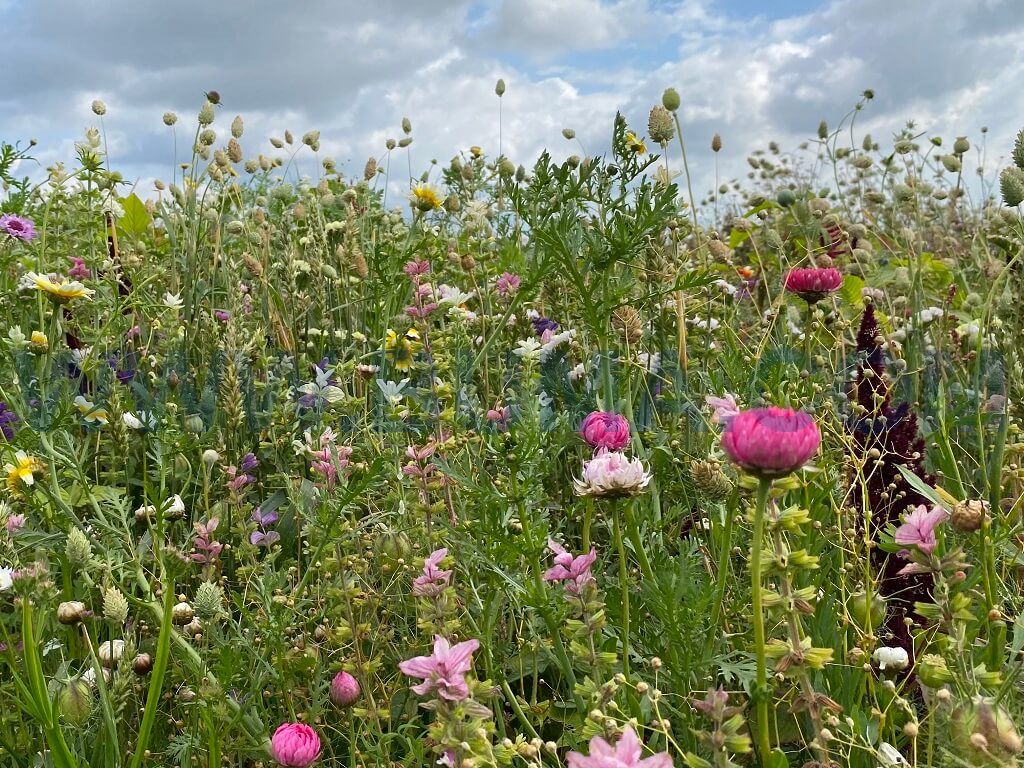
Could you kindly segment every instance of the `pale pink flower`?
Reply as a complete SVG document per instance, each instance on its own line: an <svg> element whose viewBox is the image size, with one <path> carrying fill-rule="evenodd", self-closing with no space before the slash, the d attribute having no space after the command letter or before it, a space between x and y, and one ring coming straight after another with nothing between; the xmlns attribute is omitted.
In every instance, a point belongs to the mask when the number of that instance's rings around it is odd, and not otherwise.
<svg viewBox="0 0 1024 768"><path fill-rule="evenodd" d="M627 725L618 741L614 747L600 736L593 737L589 744L589 757L576 752L569 752L566 758L567 768L673 768L673 760L667 752L659 753L647 758L641 759L642 745L637 735L631 726Z"/></svg>
<svg viewBox="0 0 1024 768"><path fill-rule="evenodd" d="M479 642L475 639L468 640L452 646L447 639L436 635L432 655L415 657L400 663L399 668L406 675L425 680L420 684L411 687L417 695L426 695L434 691L442 699L457 702L466 699L469 695L469 689L464 676L472 667L472 655L479 647Z"/></svg>
<svg viewBox="0 0 1024 768"><path fill-rule="evenodd" d="M732 418L739 414L741 410L734 395L728 392L722 397L707 395L705 398L706 405L713 410L711 419L712 423L718 424L727 425Z"/></svg>
<svg viewBox="0 0 1024 768"><path fill-rule="evenodd" d="M422 574L413 581L412 593L416 596L435 597L439 595L449 586L453 570L441 570L438 566L448 553L447 547L435 551L428 556L425 561Z"/></svg>
<svg viewBox="0 0 1024 768"><path fill-rule="evenodd" d="M564 581L566 590L569 594L578 595L587 584L595 581L590 569L596 560L596 551L593 547L589 553L574 556L553 540L549 540L548 547L554 554L554 566L546 571L542 578L546 581Z"/></svg>
<svg viewBox="0 0 1024 768"><path fill-rule="evenodd" d="M818 449L821 439L819 428L812 417L805 412L773 407L743 411L729 419L721 438L722 447L731 460L750 472L767 476L786 475L798 469L814 456Z"/></svg>
<svg viewBox="0 0 1024 768"><path fill-rule="evenodd" d="M935 529L949 517L949 513L941 507L934 507L929 511L925 505L919 505L904 519L903 523L895 532L894 540L896 544L907 546L915 546L924 553L929 554L933 551L937 543Z"/></svg>
<svg viewBox="0 0 1024 768"><path fill-rule="evenodd" d="M307 725L300 723L285 723L278 727L271 739L271 749L273 757L280 765L290 768L307 768L319 758L321 750L321 745L319 737L313 729Z"/></svg>
<svg viewBox="0 0 1024 768"><path fill-rule="evenodd" d="M581 478L574 478L573 483L576 494L582 496L627 496L639 494L646 488L652 478L639 458L630 458L621 452L599 449L596 455L588 461L584 462Z"/></svg>
<svg viewBox="0 0 1024 768"><path fill-rule="evenodd" d="M520 278L516 275L505 272L497 278L495 286L497 291L500 295L505 296L515 292L519 289L521 282Z"/></svg>

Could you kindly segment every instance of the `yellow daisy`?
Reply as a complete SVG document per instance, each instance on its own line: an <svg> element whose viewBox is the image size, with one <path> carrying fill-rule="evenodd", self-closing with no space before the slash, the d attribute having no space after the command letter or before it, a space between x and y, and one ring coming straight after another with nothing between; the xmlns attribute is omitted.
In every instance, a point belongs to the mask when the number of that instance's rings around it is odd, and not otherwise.
<svg viewBox="0 0 1024 768"><path fill-rule="evenodd" d="M439 193L431 186L424 184L413 186L410 196L410 200L414 208L422 212L427 212L439 208L442 202Z"/></svg>
<svg viewBox="0 0 1024 768"><path fill-rule="evenodd" d="M93 294L93 290L86 287L80 282L74 281L57 280L54 276L50 276L34 272L28 272L23 277L20 284L22 289L34 289L45 293L54 301L58 303L65 303L73 299L82 298L90 299Z"/></svg>
<svg viewBox="0 0 1024 768"><path fill-rule="evenodd" d="M88 400L84 396L80 395L75 398L74 403L84 418L87 423L104 425L108 423L108 415L105 409L100 408Z"/></svg>
<svg viewBox="0 0 1024 768"><path fill-rule="evenodd" d="M632 132L629 132L625 135L627 147L637 154L645 154L647 150L645 143Z"/></svg>
<svg viewBox="0 0 1024 768"><path fill-rule="evenodd" d="M393 329L388 329L385 342L385 349L392 353L392 361L395 368L400 371L405 372L409 370L413 361L413 356L420 346L420 335L416 329L411 328L400 338Z"/></svg>
<svg viewBox="0 0 1024 768"><path fill-rule="evenodd" d="M48 338L42 331L36 330L32 332L29 343L36 351L45 351L48 347Z"/></svg>
<svg viewBox="0 0 1024 768"><path fill-rule="evenodd" d="M17 451L15 455L15 464L7 463L4 468L7 475L7 483L8 489L15 493L19 492L26 486L34 486L35 476L43 471L44 467L43 463L35 457L27 454L23 451Z"/></svg>

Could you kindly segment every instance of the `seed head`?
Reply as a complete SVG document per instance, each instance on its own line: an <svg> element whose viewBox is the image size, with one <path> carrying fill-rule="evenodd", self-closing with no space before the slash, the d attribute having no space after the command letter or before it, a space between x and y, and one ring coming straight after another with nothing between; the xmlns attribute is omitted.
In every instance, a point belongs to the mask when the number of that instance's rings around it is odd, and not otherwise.
<svg viewBox="0 0 1024 768"><path fill-rule="evenodd" d="M201 620L213 620L223 612L223 589L215 582L202 582L196 592L194 602L195 613Z"/></svg>
<svg viewBox="0 0 1024 768"><path fill-rule="evenodd" d="M824 140L828 138L829 132L827 122L824 120L822 120L819 125L817 134L818 134L819 139Z"/></svg>
<svg viewBox="0 0 1024 768"><path fill-rule="evenodd" d="M163 123L169 127L174 125L177 121L178 117L174 112L168 111L163 114Z"/></svg>
<svg viewBox="0 0 1024 768"><path fill-rule="evenodd" d="M85 534L75 526L68 533L66 545L66 553L69 564L75 567L81 568L88 566L92 559L92 554L91 543Z"/></svg>
<svg viewBox="0 0 1024 768"><path fill-rule="evenodd" d="M563 128L562 133L563 137L568 140L572 140L575 138L576 134L574 130L570 128Z"/></svg>
<svg viewBox="0 0 1024 768"><path fill-rule="evenodd" d="M668 88L663 92L662 101L664 108L671 112L677 111L681 104L680 94L673 88Z"/></svg>
<svg viewBox="0 0 1024 768"><path fill-rule="evenodd" d="M104 102L98 99L92 102L91 108L94 114L98 116L102 116L106 114L107 108Z"/></svg>
<svg viewBox="0 0 1024 768"><path fill-rule="evenodd" d="M1024 128L1016 136L1012 153L1013 162L1018 168L1024 170Z"/></svg>
<svg viewBox="0 0 1024 768"><path fill-rule="evenodd" d="M244 125L242 117L239 115L234 118L231 124L231 133L234 138L241 138L244 131Z"/></svg>
<svg viewBox="0 0 1024 768"><path fill-rule="evenodd" d="M406 135L410 134L412 130L412 125L410 119L407 117L403 117L401 123L401 127L403 131Z"/></svg>
<svg viewBox="0 0 1024 768"><path fill-rule="evenodd" d="M648 130L651 140L660 145L665 146L673 139L675 132L674 122L671 113L663 106L654 106L649 113Z"/></svg>
<svg viewBox="0 0 1024 768"><path fill-rule="evenodd" d="M1011 207L1015 207L1021 204L1024 199L1024 170L1015 166L1011 166L1004 169L1000 175L1000 187L1005 205Z"/></svg>
<svg viewBox="0 0 1024 768"><path fill-rule="evenodd" d="M506 85L504 79L498 79L495 88L495 92L498 97L502 97L506 89Z"/></svg>
<svg viewBox="0 0 1024 768"><path fill-rule="evenodd" d="M104 590L103 599L103 612L104 618L116 625L120 626L127 620L129 609L128 603L124 595L115 587L110 587Z"/></svg>
<svg viewBox="0 0 1024 768"><path fill-rule="evenodd" d="M376 159L371 157L367 161L364 167L363 175L365 181L370 181L376 176L378 167Z"/></svg>
<svg viewBox="0 0 1024 768"><path fill-rule="evenodd" d="M956 138L953 147L954 153L961 156L970 150L971 146L966 137L961 136Z"/></svg>
<svg viewBox="0 0 1024 768"><path fill-rule="evenodd" d="M206 101L201 108L198 117L198 121L200 125L205 126L212 124L214 122L215 116L214 105L210 101Z"/></svg>
<svg viewBox="0 0 1024 768"><path fill-rule="evenodd" d="M721 150L722 146L722 140L719 134L716 132L712 138L711 147L713 152L717 153Z"/></svg>

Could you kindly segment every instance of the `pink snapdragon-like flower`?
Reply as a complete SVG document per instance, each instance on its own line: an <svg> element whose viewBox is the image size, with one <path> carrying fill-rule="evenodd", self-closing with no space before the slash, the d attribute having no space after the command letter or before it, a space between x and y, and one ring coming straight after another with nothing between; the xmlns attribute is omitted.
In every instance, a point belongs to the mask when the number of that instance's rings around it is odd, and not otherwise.
<svg viewBox="0 0 1024 768"><path fill-rule="evenodd" d="M596 449L604 448L615 451L624 448L630 442L630 430L628 421L621 415L613 412L593 411L582 422L579 433L584 440L592 447Z"/></svg>
<svg viewBox="0 0 1024 768"><path fill-rule="evenodd" d="M718 424L727 425L732 418L739 414L741 410L734 395L728 392L722 397L709 395L705 397L705 402L707 406L713 410L711 419L712 423Z"/></svg>
<svg viewBox="0 0 1024 768"><path fill-rule="evenodd" d="M451 645L448 640L436 635L431 656L419 656L399 663L400 670L408 676L423 679L423 683L411 687L420 696L435 692L442 699L457 702L466 699L469 695L469 689L464 676L472 667L472 655L479 647L479 641L473 639Z"/></svg>
<svg viewBox="0 0 1024 768"><path fill-rule="evenodd" d="M582 477L573 479L575 494L582 496L627 496L640 494L647 486L652 478L639 458L630 458L621 452L601 450L590 460L583 463Z"/></svg>
<svg viewBox="0 0 1024 768"><path fill-rule="evenodd" d="M68 276L77 280L82 280L91 277L91 273L89 269L82 258L73 256L68 258L70 258L72 262L72 266L68 271Z"/></svg>
<svg viewBox="0 0 1024 768"><path fill-rule="evenodd" d="M775 407L769 407L743 411L729 420L721 438L722 447L731 460L752 473L768 476L781 476L797 470L816 454L821 440L819 428L811 416L804 412Z"/></svg>
<svg viewBox="0 0 1024 768"><path fill-rule="evenodd" d="M589 553L574 556L558 543L552 540L547 543L549 548L554 554L554 566L546 571L543 576L544 581L564 581L566 590L571 595L579 595L583 588L595 580L590 570L596 559L596 551L593 547Z"/></svg>
<svg viewBox="0 0 1024 768"><path fill-rule="evenodd" d="M348 672L343 670L338 672L333 679L330 688L329 696L331 700L335 705L343 708L352 705L360 697L360 687L358 682L353 675Z"/></svg>
<svg viewBox="0 0 1024 768"><path fill-rule="evenodd" d="M205 522L194 523L194 528L196 535L194 542L195 551L190 558L195 562L203 564L211 564L219 556L224 546L213 538L219 523L219 519L215 517Z"/></svg>
<svg viewBox="0 0 1024 768"><path fill-rule="evenodd" d="M814 303L822 299L828 294L836 291L842 286L843 278L842 273L836 268L795 268L788 272L785 279L785 290L795 294L809 303Z"/></svg>
<svg viewBox="0 0 1024 768"><path fill-rule="evenodd" d="M497 278L495 285L496 290L502 297L516 292L519 288L521 284L521 280L519 276L513 274L508 272L505 272Z"/></svg>
<svg viewBox="0 0 1024 768"><path fill-rule="evenodd" d="M448 554L447 547L435 551L428 556L425 561L422 574L414 579L412 589L413 596L437 597L449 586L453 570L444 570L438 567L440 563Z"/></svg>
<svg viewBox="0 0 1024 768"><path fill-rule="evenodd" d="M300 723L285 723L278 727L271 739L271 750L273 758L282 766L289 768L306 768L311 765L320 757L321 745L319 737L313 729L307 725Z"/></svg>
<svg viewBox="0 0 1024 768"><path fill-rule="evenodd" d="M589 744L589 756L576 752L569 752L566 758L567 768L674 768L671 756L666 751L642 759L642 745L636 733L631 726L627 725L618 741L614 746L599 736L593 737Z"/></svg>
<svg viewBox="0 0 1024 768"><path fill-rule="evenodd" d="M905 518L901 526L896 530L894 538L895 543L904 546L915 546L926 554L931 554L937 543L935 532L937 527L948 519L949 513L941 507L934 507L930 510L924 505L919 505Z"/></svg>

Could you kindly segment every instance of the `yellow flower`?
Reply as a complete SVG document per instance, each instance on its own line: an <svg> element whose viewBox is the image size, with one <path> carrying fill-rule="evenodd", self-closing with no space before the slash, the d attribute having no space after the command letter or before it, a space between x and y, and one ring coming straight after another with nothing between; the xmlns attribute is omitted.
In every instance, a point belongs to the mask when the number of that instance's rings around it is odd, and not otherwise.
<svg viewBox="0 0 1024 768"><path fill-rule="evenodd" d="M15 493L19 492L26 486L34 485L36 474L43 472L44 466L40 460L35 457L27 455L24 451L17 451L14 464L9 463L5 465L4 469L7 474L7 483L8 489Z"/></svg>
<svg viewBox="0 0 1024 768"><path fill-rule="evenodd" d="M43 332L37 330L32 332L30 339L31 346L37 350L44 351L48 348L48 340L46 336Z"/></svg>
<svg viewBox="0 0 1024 768"><path fill-rule="evenodd" d="M400 338L394 330L388 329L385 342L385 349L392 353L393 364L396 369L403 372L408 371L412 365L414 352L420 348L420 335L416 329L411 328Z"/></svg>
<svg viewBox="0 0 1024 768"><path fill-rule="evenodd" d="M439 193L431 186L425 184L421 184L413 187L410 197L413 207L422 212L427 212L439 208L441 204L441 199Z"/></svg>
<svg viewBox="0 0 1024 768"><path fill-rule="evenodd" d="M106 410L98 407L83 396L80 395L75 398L74 403L84 418L87 423L93 423L103 425L108 424L108 415Z"/></svg>
<svg viewBox="0 0 1024 768"><path fill-rule="evenodd" d="M474 158L478 158L482 156L483 152L482 148L476 145L470 146L470 152Z"/></svg>
<svg viewBox="0 0 1024 768"><path fill-rule="evenodd" d="M626 146L637 154L645 154L647 150L645 143L632 132L627 132L626 137Z"/></svg>
<svg viewBox="0 0 1024 768"><path fill-rule="evenodd" d="M33 289L41 291L47 294L49 298L58 303L64 303L77 298L91 298L94 292L77 281L58 281L53 277L34 272L28 272L22 279L20 285L21 289Z"/></svg>

